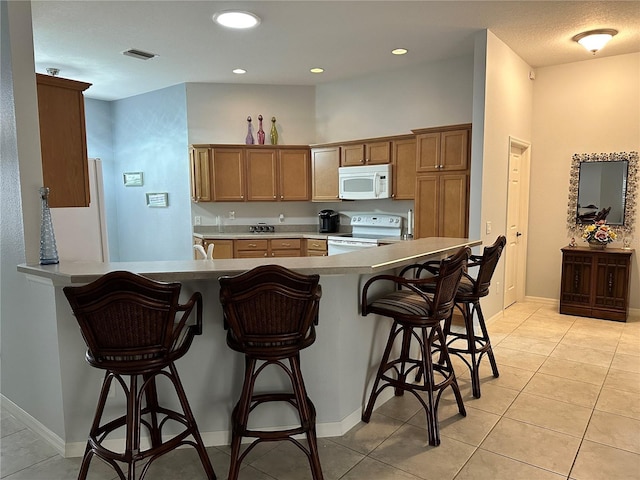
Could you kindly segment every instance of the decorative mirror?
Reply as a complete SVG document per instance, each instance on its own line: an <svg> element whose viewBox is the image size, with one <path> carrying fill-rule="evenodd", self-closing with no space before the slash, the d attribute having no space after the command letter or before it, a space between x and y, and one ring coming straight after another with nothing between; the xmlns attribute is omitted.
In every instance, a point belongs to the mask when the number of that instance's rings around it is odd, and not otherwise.
<svg viewBox="0 0 640 480"><path fill-rule="evenodd" d="M572 158L567 216L567 227L571 236L580 236L585 225L600 220L605 220L619 234L633 234L636 211L636 199L638 183L638 152L622 152L606 154L574 154Z"/></svg>

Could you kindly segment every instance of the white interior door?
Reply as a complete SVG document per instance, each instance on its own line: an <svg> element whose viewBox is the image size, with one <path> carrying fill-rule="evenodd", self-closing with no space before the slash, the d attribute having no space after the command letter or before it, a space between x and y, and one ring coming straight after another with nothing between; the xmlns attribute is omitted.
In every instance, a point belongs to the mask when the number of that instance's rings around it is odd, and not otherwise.
<svg viewBox="0 0 640 480"><path fill-rule="evenodd" d="M529 145L523 142L510 139L507 211L507 242L506 249L503 253L505 264L505 276L504 309L524 297L525 286L526 244L525 230L528 208L528 171Z"/></svg>

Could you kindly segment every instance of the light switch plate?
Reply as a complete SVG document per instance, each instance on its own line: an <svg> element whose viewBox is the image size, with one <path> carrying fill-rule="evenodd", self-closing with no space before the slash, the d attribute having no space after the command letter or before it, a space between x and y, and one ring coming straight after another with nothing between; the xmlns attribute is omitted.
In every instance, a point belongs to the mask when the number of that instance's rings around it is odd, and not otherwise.
<svg viewBox="0 0 640 480"><path fill-rule="evenodd" d="M492 230L492 225L491 221L487 221L486 224L486 234L490 234Z"/></svg>

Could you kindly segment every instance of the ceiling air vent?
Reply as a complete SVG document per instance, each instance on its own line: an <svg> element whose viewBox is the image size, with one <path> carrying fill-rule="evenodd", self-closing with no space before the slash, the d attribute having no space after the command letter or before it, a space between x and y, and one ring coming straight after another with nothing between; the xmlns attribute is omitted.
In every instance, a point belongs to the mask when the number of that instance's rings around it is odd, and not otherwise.
<svg viewBox="0 0 640 480"><path fill-rule="evenodd" d="M135 49L130 49L121 53L124 55L143 60L148 60L157 56L156 54L143 51Z"/></svg>

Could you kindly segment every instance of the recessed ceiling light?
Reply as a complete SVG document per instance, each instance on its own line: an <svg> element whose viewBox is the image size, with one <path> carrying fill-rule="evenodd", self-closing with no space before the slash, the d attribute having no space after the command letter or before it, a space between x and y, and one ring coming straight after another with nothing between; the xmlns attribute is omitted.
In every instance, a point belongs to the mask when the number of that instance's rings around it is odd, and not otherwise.
<svg viewBox="0 0 640 480"><path fill-rule="evenodd" d="M408 53L408 50L404 48L397 48L391 51L391 53L395 55L403 55Z"/></svg>
<svg viewBox="0 0 640 480"><path fill-rule="evenodd" d="M236 68L231 71L235 74L245 74L246 72L246 70L241 68Z"/></svg>
<svg viewBox="0 0 640 480"><path fill-rule="evenodd" d="M220 25L231 28L242 29L251 28L257 26L260 22L260 18L256 15L250 12L242 11L221 11L223 12L218 12L213 15L213 20Z"/></svg>
<svg viewBox="0 0 640 480"><path fill-rule="evenodd" d="M312 73L323 73L324 71L324 69L323 68L315 67L313 68L311 68L310 71Z"/></svg>

